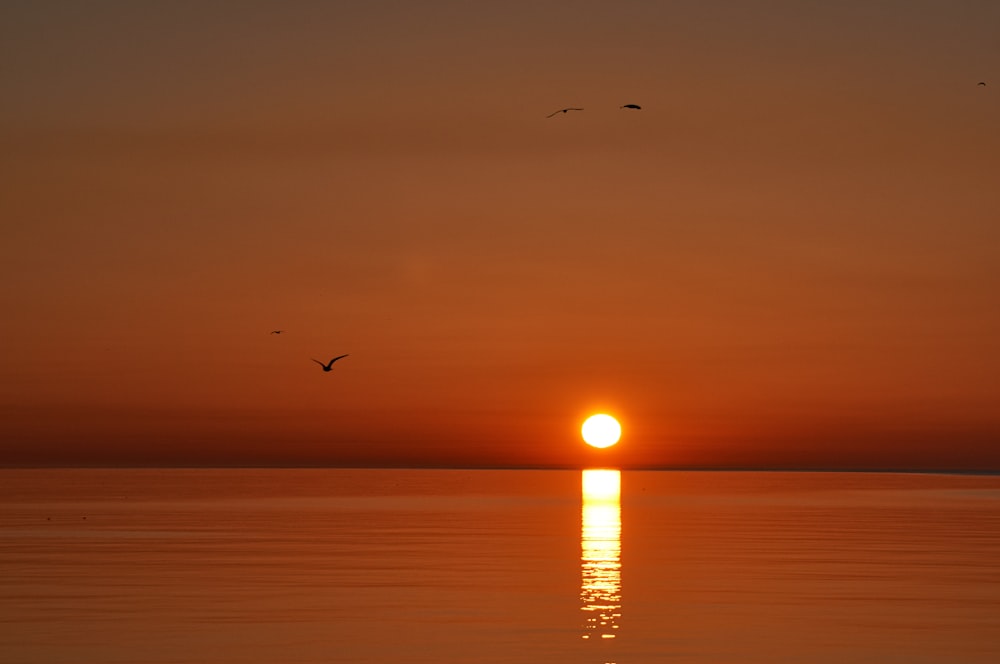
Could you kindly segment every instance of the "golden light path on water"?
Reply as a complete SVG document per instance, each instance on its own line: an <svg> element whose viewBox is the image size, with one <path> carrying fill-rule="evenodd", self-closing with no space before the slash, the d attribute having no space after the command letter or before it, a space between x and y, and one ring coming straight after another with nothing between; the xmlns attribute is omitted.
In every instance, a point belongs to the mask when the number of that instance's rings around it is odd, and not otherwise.
<svg viewBox="0 0 1000 664"><path fill-rule="evenodd" d="M582 477L581 579L581 595L582 607L585 617L583 639L616 639L621 613L621 528L620 505L620 471L603 469L583 470Z"/></svg>

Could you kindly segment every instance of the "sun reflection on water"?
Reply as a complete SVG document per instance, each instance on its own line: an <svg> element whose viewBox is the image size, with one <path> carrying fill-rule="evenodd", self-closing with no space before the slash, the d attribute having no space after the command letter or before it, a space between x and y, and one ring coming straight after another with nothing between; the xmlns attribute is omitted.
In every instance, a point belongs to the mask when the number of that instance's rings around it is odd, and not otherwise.
<svg viewBox="0 0 1000 664"><path fill-rule="evenodd" d="M581 566L582 572L581 591L582 609L585 615L583 639L614 639L617 635L621 613L621 529L620 506L620 470L584 470L582 476L582 493Z"/></svg>

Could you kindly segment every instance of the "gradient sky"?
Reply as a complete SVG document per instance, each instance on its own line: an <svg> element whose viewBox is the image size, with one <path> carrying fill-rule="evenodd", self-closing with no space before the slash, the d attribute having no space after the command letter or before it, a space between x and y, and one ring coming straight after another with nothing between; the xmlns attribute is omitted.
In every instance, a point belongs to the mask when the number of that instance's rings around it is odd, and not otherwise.
<svg viewBox="0 0 1000 664"><path fill-rule="evenodd" d="M257 463L851 467L1000 469L1000 4L993 0L386 2L8 2L0 5L0 307L0 464ZM617 414L626 432L616 449L590 453L579 440L579 423L598 409ZM310 361L350 353L327 375ZM544 117L567 105L586 111Z"/></svg>

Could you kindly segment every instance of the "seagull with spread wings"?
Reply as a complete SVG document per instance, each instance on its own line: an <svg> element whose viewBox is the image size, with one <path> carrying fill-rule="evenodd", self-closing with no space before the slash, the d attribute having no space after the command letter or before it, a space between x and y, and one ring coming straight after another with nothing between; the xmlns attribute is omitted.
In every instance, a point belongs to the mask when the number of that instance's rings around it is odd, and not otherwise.
<svg viewBox="0 0 1000 664"><path fill-rule="evenodd" d="M344 354L333 358L329 362L325 364L319 360L313 359L313 361L320 365L324 372L330 372L332 369L332 365L337 361L343 358L348 356L348 354Z"/></svg>
<svg viewBox="0 0 1000 664"><path fill-rule="evenodd" d="M569 107L555 111L547 116L545 117L550 118L560 113L564 114L570 111L580 111L585 110L582 108Z"/></svg>

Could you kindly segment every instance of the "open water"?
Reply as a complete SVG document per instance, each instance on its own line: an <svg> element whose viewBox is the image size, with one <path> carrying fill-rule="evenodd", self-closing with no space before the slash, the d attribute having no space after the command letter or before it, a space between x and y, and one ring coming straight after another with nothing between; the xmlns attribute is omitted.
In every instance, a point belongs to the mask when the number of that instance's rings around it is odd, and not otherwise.
<svg viewBox="0 0 1000 664"><path fill-rule="evenodd" d="M77 470L0 470L0 663L275 664L428 662L581 663L777 663L1000 663L1000 476L822 473L392 470Z"/></svg>

